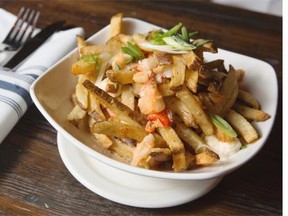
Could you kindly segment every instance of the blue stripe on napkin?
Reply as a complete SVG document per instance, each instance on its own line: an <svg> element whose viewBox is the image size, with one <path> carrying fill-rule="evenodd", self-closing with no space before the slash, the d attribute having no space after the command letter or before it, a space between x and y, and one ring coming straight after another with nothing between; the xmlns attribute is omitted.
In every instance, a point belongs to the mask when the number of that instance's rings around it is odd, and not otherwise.
<svg viewBox="0 0 288 216"><path fill-rule="evenodd" d="M2 95L0 95L0 101L5 102L3 103L7 104L12 107L15 112L17 113L18 119L20 119L23 114L23 111L19 104L17 102L10 98Z"/></svg>
<svg viewBox="0 0 288 216"><path fill-rule="evenodd" d="M16 77L20 80L25 81L25 82L30 84L31 85L36 79L37 78L39 77L35 75L31 75L27 74L28 75L24 74L26 75Z"/></svg>
<svg viewBox="0 0 288 216"><path fill-rule="evenodd" d="M31 103L32 105L32 99L31 99L29 91L23 88L22 87L15 84L10 83L2 80L0 80L0 88L5 89L18 94L19 95L24 99L28 107Z"/></svg>

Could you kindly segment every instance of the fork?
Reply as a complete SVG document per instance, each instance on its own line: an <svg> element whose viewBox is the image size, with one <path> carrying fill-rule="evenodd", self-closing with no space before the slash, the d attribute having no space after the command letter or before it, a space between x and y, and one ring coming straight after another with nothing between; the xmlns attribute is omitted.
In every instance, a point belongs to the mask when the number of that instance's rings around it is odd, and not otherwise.
<svg viewBox="0 0 288 216"><path fill-rule="evenodd" d="M28 8L22 7L19 12L17 16L17 20L16 20L8 34L4 40L0 45L0 52L7 51L14 51L21 47L24 43L30 39L34 30L39 17L40 13L39 11L32 10Z"/></svg>

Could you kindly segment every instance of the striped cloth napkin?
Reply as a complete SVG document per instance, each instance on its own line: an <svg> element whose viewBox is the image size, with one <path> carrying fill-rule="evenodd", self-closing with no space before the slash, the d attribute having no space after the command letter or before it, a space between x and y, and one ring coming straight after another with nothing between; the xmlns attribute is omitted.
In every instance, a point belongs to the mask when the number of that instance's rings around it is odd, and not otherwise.
<svg viewBox="0 0 288 216"><path fill-rule="evenodd" d="M29 92L30 85L32 84L37 77L76 47L76 35L84 35L84 31L83 28L78 27L57 32L40 47L14 72L5 70L0 68L0 144L18 121L24 114L32 102ZM0 40L2 42L16 18L15 16L0 8L0 27L1 31L0 36ZM3 62L3 57L1 58Z"/></svg>

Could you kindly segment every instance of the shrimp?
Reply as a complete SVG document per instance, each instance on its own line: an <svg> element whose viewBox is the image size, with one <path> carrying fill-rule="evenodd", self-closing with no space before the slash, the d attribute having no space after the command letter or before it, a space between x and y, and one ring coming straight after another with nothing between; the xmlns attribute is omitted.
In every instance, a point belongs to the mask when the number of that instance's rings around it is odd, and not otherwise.
<svg viewBox="0 0 288 216"><path fill-rule="evenodd" d="M135 83L148 83L151 79L152 72L150 71L139 71L141 72L137 72L133 75L133 79Z"/></svg>
<svg viewBox="0 0 288 216"><path fill-rule="evenodd" d="M160 92L157 88L156 84L152 82L148 82L150 83L144 84L142 85L140 91L140 97L138 101L138 106L142 114L148 115L152 113L158 113L164 110L165 108L165 103L163 97Z"/></svg>
<svg viewBox="0 0 288 216"><path fill-rule="evenodd" d="M143 71L150 71L158 66L158 61L156 57L157 56L151 55L151 57L146 58L141 60L141 61L138 62L139 64L140 69Z"/></svg>
<svg viewBox="0 0 288 216"><path fill-rule="evenodd" d="M141 161L142 161L149 156L150 153L155 144L155 138L152 134L148 133L150 134L146 135L140 143L138 143L134 151L133 152L133 157L131 163L131 165L136 166L138 166Z"/></svg>

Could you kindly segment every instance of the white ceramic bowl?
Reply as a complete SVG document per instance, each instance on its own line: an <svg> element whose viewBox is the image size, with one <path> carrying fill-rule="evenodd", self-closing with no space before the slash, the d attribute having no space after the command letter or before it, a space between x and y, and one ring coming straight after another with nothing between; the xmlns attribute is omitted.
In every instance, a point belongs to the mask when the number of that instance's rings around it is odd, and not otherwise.
<svg viewBox="0 0 288 216"><path fill-rule="evenodd" d="M76 61L78 57L77 49L75 49L35 81L31 88L31 95L35 104L44 116L58 132L58 145L60 154L66 166L78 181L94 192L113 201L132 206L157 208L178 205L190 201L202 196L216 186L223 177L250 160L263 146L273 126L277 104L277 81L275 72L269 64L257 59L220 49L217 54L205 54L206 59L211 60L220 58L225 60L226 65L231 64L236 68L241 68L246 71L243 83L243 88L249 90L259 101L263 110L271 115L270 119L264 122L260 122L255 125L261 136L259 140L240 151L225 161L211 166L203 167L179 173L148 170L131 166L115 160L103 153L103 149L97 144L91 135L79 130L66 120L66 116L72 109L71 96L76 84L76 77L70 73L72 63ZM123 18L123 32L129 34L137 32L144 33L159 27L133 18ZM88 41L98 44L105 43L108 38L109 25L91 37Z"/></svg>

